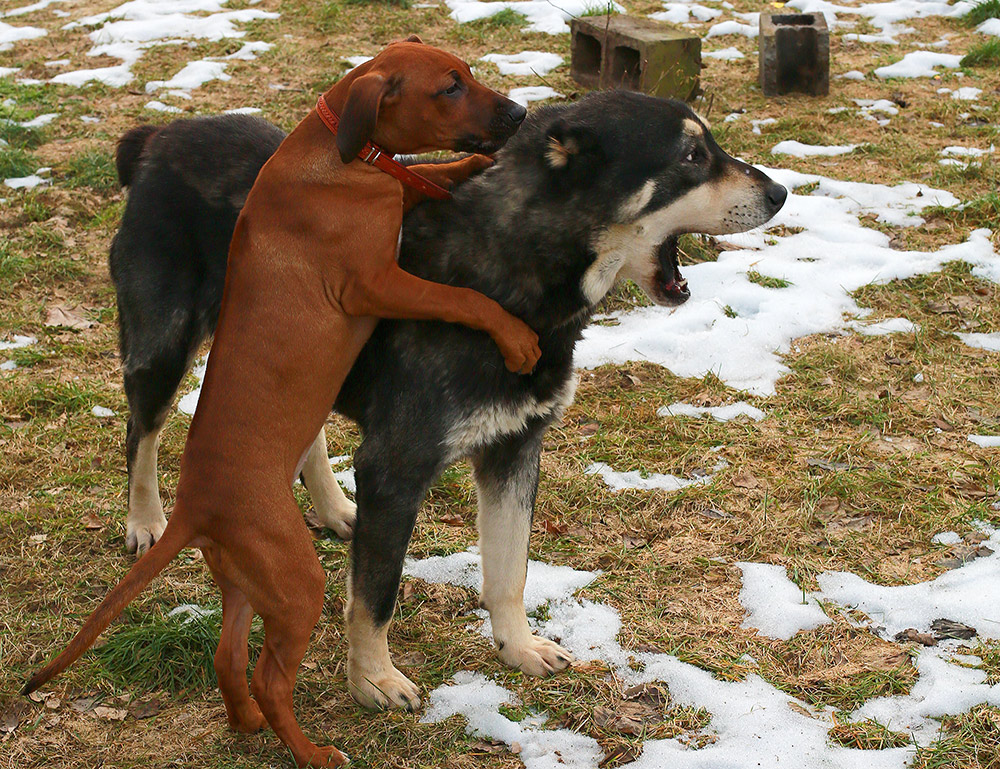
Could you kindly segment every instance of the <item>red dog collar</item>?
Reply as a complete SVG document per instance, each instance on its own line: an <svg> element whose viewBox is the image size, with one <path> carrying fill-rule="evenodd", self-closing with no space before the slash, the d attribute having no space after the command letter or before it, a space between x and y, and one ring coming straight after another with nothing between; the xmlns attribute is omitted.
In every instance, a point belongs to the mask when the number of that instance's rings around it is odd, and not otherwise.
<svg viewBox="0 0 1000 769"><path fill-rule="evenodd" d="M403 183L434 199L445 200L451 198L451 193L429 180L410 170L373 143L369 142L364 145L357 157L364 162L375 167L399 180ZM316 109L321 120L332 133L336 135L339 122L339 118L326 102L325 98L322 94L317 101Z"/></svg>

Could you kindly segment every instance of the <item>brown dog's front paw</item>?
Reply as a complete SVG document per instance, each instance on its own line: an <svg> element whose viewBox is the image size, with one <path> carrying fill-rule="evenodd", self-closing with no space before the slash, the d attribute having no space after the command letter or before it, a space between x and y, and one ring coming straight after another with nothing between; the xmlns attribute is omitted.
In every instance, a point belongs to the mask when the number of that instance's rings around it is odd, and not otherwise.
<svg viewBox="0 0 1000 769"><path fill-rule="evenodd" d="M316 769L328 769L332 767L339 767L347 765L350 759L347 755L343 753L333 746L317 748L316 752L308 761L304 766L312 767Z"/></svg>
<svg viewBox="0 0 1000 769"><path fill-rule="evenodd" d="M491 167L495 164L495 160L487 155L475 154L466 159L465 162L469 164L468 176L472 176L481 172Z"/></svg>
<svg viewBox="0 0 1000 769"><path fill-rule="evenodd" d="M492 335L504 358L506 367L514 373L525 374L531 373L541 355L537 334L521 321L508 315L512 321Z"/></svg>

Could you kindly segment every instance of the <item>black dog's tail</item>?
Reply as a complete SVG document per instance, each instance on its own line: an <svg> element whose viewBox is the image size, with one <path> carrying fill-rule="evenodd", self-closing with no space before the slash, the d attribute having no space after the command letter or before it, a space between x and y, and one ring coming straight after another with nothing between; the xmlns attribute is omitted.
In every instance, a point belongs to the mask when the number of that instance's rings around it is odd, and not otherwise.
<svg viewBox="0 0 1000 769"><path fill-rule="evenodd" d="M121 136L117 144L115 160L119 182L122 187L130 186L140 163L142 153L146 144L151 137L159 132L160 128L152 125L141 125L128 131Z"/></svg>
<svg viewBox="0 0 1000 769"><path fill-rule="evenodd" d="M93 613L65 650L54 660L30 679L22 690L22 694L29 694L63 671L84 653L95 641L99 635L174 557L192 540L191 530L177 514L176 509L160 540L135 564L124 578L107 596Z"/></svg>

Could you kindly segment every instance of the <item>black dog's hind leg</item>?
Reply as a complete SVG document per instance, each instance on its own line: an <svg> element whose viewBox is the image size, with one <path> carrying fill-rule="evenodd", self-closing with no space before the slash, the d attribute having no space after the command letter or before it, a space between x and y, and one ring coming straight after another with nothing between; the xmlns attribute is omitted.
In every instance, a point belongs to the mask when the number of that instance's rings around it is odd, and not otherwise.
<svg viewBox="0 0 1000 769"><path fill-rule="evenodd" d="M332 470L328 455L325 430L322 426L319 432L308 452L301 468L301 479L312 499L317 518L326 527L332 529L342 540L349 540L353 535L356 517L356 505L347 498L336 479Z"/></svg>
<svg viewBox="0 0 1000 769"><path fill-rule="evenodd" d="M127 427L126 448L129 500L126 531L127 550L141 556L159 539L166 525L166 520L158 492L157 465L159 434L180 383L190 366L190 356L187 350L178 349L144 362L141 368L133 368L125 355L124 385L130 411Z"/></svg>
<svg viewBox="0 0 1000 769"><path fill-rule="evenodd" d="M376 446L367 438L355 455L358 514L352 546L352 564L346 609L346 627L349 644L348 675L350 693L361 705L371 708L401 707L412 711L420 705L419 688L392 665L387 642L387 632L395 604L405 555L421 502L438 470L433 448L414 446Z"/></svg>
<svg viewBox="0 0 1000 769"><path fill-rule="evenodd" d="M532 424L526 432L500 439L477 453L473 458L478 500L478 523L483 574L481 603L490 613L493 632L501 660L509 666L535 676L546 676L565 668L572 662L572 656L556 643L532 634L528 624L523 599L526 577L528 548L538 480L540 453L545 424Z"/></svg>

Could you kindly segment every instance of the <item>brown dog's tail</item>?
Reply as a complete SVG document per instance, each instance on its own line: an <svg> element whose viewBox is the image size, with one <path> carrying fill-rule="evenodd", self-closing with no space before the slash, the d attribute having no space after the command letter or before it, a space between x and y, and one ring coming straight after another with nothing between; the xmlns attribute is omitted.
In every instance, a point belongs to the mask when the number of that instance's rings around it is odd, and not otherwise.
<svg viewBox="0 0 1000 769"><path fill-rule="evenodd" d="M161 538L132 568L124 578L112 590L92 614L64 651L46 667L30 678L21 693L29 694L63 671L81 656L95 641L99 635L174 557L193 539L192 531L178 518L176 508Z"/></svg>
<svg viewBox="0 0 1000 769"><path fill-rule="evenodd" d="M119 182L122 187L130 186L134 178L140 162L141 156L146 144L150 138L160 131L160 127L151 125L141 125L124 133L118 140L115 157L116 166Z"/></svg>

